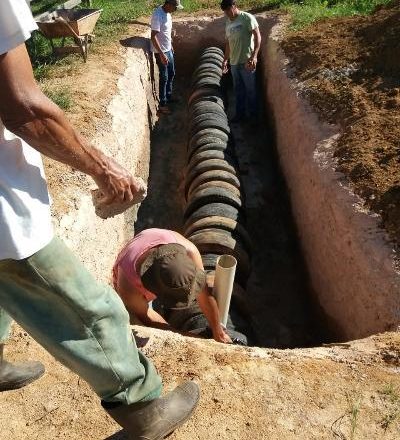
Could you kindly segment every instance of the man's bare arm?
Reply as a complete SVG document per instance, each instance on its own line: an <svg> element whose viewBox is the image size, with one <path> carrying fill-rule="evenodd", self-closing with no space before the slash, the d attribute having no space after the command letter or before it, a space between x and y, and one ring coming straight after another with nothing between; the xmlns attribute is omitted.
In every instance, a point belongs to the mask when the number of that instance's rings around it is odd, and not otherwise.
<svg viewBox="0 0 400 440"><path fill-rule="evenodd" d="M254 48L250 57L248 61L248 64L251 70L257 69L256 68L257 63L258 59L258 55L261 45L261 34L259 28L259 26L252 31L252 33L254 37Z"/></svg>
<svg viewBox="0 0 400 440"><path fill-rule="evenodd" d="M30 60L24 44L0 56L0 118L7 129L23 139L30 145L46 156L71 166L91 176L95 181L105 196L104 202L131 201L137 190L136 183L130 173L100 151L89 145L74 129L67 119L63 111L45 96L41 91L34 78Z"/></svg>
<svg viewBox="0 0 400 440"><path fill-rule="evenodd" d="M230 49L229 42L230 41L226 40L225 47L223 64L222 69L224 74L228 72L228 63L230 56Z"/></svg>
<svg viewBox="0 0 400 440"><path fill-rule="evenodd" d="M165 65L169 64L168 63L168 59L162 50L158 40L157 38L157 34L159 34L159 31L152 30L151 33L151 40L155 48L159 54L160 56L161 62Z"/></svg>

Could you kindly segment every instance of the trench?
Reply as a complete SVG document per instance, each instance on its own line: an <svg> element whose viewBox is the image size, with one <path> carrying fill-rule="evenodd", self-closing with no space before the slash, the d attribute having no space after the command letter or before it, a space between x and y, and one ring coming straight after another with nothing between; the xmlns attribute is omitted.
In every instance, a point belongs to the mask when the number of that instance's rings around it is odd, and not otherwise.
<svg viewBox="0 0 400 440"><path fill-rule="evenodd" d="M302 256L292 215L286 187L283 179L275 149L273 131L268 122L268 109L264 107L261 77L263 73L260 68L258 86L259 92L259 122L256 126L247 124L231 124L232 135L245 204L246 228L250 236L252 247L251 271L242 295L233 297L230 314L234 328L247 336L249 345L265 347L288 348L319 345L323 333L316 329L313 309L310 301L308 276ZM184 36L186 23L178 23L174 45L176 57L177 74L174 85L174 95L180 101L171 105L172 114L159 118L152 131L150 141L150 166L147 197L140 207L135 225L135 234L149 227L172 229L184 234L184 215L186 203L184 185L187 160L188 128L188 109L187 104L191 91L191 76L197 60L193 54L212 44L222 47L219 41L195 40L188 46ZM223 83L227 94L227 117L233 116L234 96L231 80L228 76Z"/></svg>
<svg viewBox="0 0 400 440"><path fill-rule="evenodd" d="M398 298L400 287L400 274L395 265L392 248L382 233L377 216L367 212L360 201L346 184L344 177L335 171L335 160L332 146L340 132L340 128L324 124L302 96L302 85L297 82L279 45L280 28L277 17L261 15L257 15L264 41L258 66L258 98L261 114L256 128L245 124L231 126L247 221L246 228L252 243L251 272L242 294L234 298L231 316L235 328L247 336L249 345L280 348L314 346L333 341L346 341L397 329L400 323L400 304ZM188 137L188 102L192 73L203 50L209 46L224 47L224 19L211 17L176 20L174 42L177 73L174 94L182 99L174 106L172 115L160 118L151 133L149 195L139 210L135 232L151 227L168 228L183 232L185 207L184 186ZM234 108L232 86L227 80L228 110L230 117Z"/></svg>

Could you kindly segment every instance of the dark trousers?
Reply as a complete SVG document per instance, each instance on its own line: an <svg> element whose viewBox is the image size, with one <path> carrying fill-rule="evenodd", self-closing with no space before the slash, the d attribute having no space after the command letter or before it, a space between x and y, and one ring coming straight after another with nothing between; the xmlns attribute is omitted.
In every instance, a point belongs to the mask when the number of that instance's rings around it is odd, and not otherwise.
<svg viewBox="0 0 400 440"><path fill-rule="evenodd" d="M159 70L159 94L160 106L165 106L168 102L172 94L173 82L175 75L175 71L174 56L172 51L164 52L164 53L168 59L168 64L166 65L162 64L159 53L155 53L156 60Z"/></svg>

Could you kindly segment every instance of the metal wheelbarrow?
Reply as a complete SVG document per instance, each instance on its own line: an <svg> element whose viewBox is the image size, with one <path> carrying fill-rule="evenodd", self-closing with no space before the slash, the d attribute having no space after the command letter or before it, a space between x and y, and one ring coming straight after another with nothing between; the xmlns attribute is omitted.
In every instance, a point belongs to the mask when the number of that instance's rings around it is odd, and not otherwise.
<svg viewBox="0 0 400 440"><path fill-rule="evenodd" d="M70 9L59 9L37 19L37 24L42 34L49 39L54 54L59 55L69 53L81 53L85 62L87 61L88 52L90 44L94 36L93 31L103 9L80 9L76 10ZM71 38L75 41L75 46L65 46L65 38ZM61 46L55 47L53 38L62 38Z"/></svg>

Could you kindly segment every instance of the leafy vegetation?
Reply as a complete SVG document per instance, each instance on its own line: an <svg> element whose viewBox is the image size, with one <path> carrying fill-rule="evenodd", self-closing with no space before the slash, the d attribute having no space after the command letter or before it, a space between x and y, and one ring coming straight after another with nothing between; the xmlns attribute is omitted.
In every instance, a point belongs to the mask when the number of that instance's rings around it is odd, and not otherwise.
<svg viewBox="0 0 400 440"><path fill-rule="evenodd" d="M315 21L324 18L356 15L359 14L370 14L377 6L390 3L392 0L305 0L300 2L288 1L281 2L282 9L283 8L292 15L293 28L296 29L302 28Z"/></svg>

